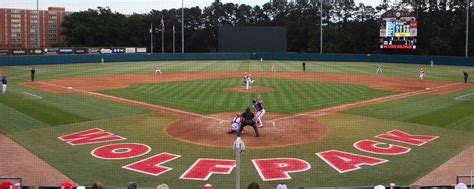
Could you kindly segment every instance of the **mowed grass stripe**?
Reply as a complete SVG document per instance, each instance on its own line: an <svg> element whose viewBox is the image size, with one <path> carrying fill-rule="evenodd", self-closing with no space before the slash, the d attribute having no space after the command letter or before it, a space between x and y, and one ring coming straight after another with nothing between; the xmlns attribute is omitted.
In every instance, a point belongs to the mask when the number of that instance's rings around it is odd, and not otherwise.
<svg viewBox="0 0 474 189"><path fill-rule="evenodd" d="M220 112L228 112L241 111L251 104L251 100L257 97L260 94L236 93L223 92L223 88L234 87L243 87L242 78L231 78L229 79L201 80L197 81L173 82L169 83L137 85L124 89L101 91L106 94L140 101L204 114ZM331 106L374 98L396 93L370 89L365 86L325 83L305 81L278 79L256 78L254 85L261 87L269 87L274 88L277 92L269 93L261 93L261 99L264 100L265 107L268 111L288 114L308 111ZM193 89L190 93L188 89ZM351 91L361 91L355 93Z"/></svg>

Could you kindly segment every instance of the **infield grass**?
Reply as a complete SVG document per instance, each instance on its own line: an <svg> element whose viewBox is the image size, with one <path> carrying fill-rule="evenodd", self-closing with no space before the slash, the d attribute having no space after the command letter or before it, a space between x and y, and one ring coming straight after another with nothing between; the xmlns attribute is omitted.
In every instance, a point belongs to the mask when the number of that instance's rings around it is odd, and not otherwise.
<svg viewBox="0 0 474 189"><path fill-rule="evenodd" d="M276 79L269 79L261 78L255 80L254 87L272 87L276 92L249 94L229 92L224 92L224 88L243 87L241 78L235 78L233 79L221 79L175 82L156 84L143 84L135 85L125 89L110 90L101 92L106 94L168 107L187 110L193 112L207 114L221 112L240 112L244 111L246 107L251 107L251 101L261 95L260 99L264 101L266 111L286 114L302 112L333 106L370 99L393 94L397 94L394 92L370 89L366 86L358 85L326 83L296 80Z"/></svg>

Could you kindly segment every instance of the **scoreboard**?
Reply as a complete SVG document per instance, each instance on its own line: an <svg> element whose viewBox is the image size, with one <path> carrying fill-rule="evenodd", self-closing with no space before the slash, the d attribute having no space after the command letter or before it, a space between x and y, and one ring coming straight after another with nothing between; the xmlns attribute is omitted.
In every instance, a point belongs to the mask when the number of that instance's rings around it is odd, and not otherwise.
<svg viewBox="0 0 474 189"><path fill-rule="evenodd" d="M417 35L417 27L418 21L412 12L397 10L391 10L382 15L382 21L380 27L380 49L416 49Z"/></svg>

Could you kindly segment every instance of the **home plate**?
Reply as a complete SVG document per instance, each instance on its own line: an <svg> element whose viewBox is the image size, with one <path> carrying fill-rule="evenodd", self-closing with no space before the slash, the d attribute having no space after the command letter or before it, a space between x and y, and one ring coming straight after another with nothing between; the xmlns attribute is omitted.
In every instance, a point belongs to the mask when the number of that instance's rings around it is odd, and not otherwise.
<svg viewBox="0 0 474 189"><path fill-rule="evenodd" d="M426 90L430 90L430 88L426 88Z"/></svg>
<svg viewBox="0 0 474 189"><path fill-rule="evenodd" d="M68 89L72 89L72 87L68 87Z"/></svg>

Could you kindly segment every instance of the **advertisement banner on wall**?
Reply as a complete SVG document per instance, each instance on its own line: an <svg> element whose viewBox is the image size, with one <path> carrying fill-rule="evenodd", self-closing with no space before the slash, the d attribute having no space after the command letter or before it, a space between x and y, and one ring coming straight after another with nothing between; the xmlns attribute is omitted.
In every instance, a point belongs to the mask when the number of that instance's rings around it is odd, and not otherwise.
<svg viewBox="0 0 474 189"><path fill-rule="evenodd" d="M88 49L86 48L75 48L74 50L74 54L87 54L88 53Z"/></svg>
<svg viewBox="0 0 474 189"><path fill-rule="evenodd" d="M58 52L60 53L58 54L72 54L73 53L73 49L71 48L60 48Z"/></svg>
<svg viewBox="0 0 474 189"><path fill-rule="evenodd" d="M89 48L89 52L88 50L89 54L100 54L100 49L98 48Z"/></svg>
<svg viewBox="0 0 474 189"><path fill-rule="evenodd" d="M57 48L45 48L44 51L45 54L50 55L54 55L58 54L59 49Z"/></svg>
<svg viewBox="0 0 474 189"><path fill-rule="evenodd" d="M9 50L7 49L0 49L0 56L5 56L9 55Z"/></svg>
<svg viewBox="0 0 474 189"><path fill-rule="evenodd" d="M120 54L125 53L125 48L114 48L113 51L114 54Z"/></svg>
<svg viewBox="0 0 474 189"><path fill-rule="evenodd" d="M26 55L27 54L27 50L25 49L13 49L12 52L13 55Z"/></svg>
<svg viewBox="0 0 474 189"><path fill-rule="evenodd" d="M147 53L147 48L136 48L136 52L139 53Z"/></svg>
<svg viewBox="0 0 474 189"><path fill-rule="evenodd" d="M101 54L112 54L113 50L114 49L106 48L101 48L100 51Z"/></svg>
<svg viewBox="0 0 474 189"><path fill-rule="evenodd" d="M125 48L125 53L130 54L136 53L136 48L134 47L127 47L129 48Z"/></svg>
<svg viewBox="0 0 474 189"><path fill-rule="evenodd" d="M42 55L43 54L43 50L41 49L29 49L29 50L28 54L33 55Z"/></svg>

